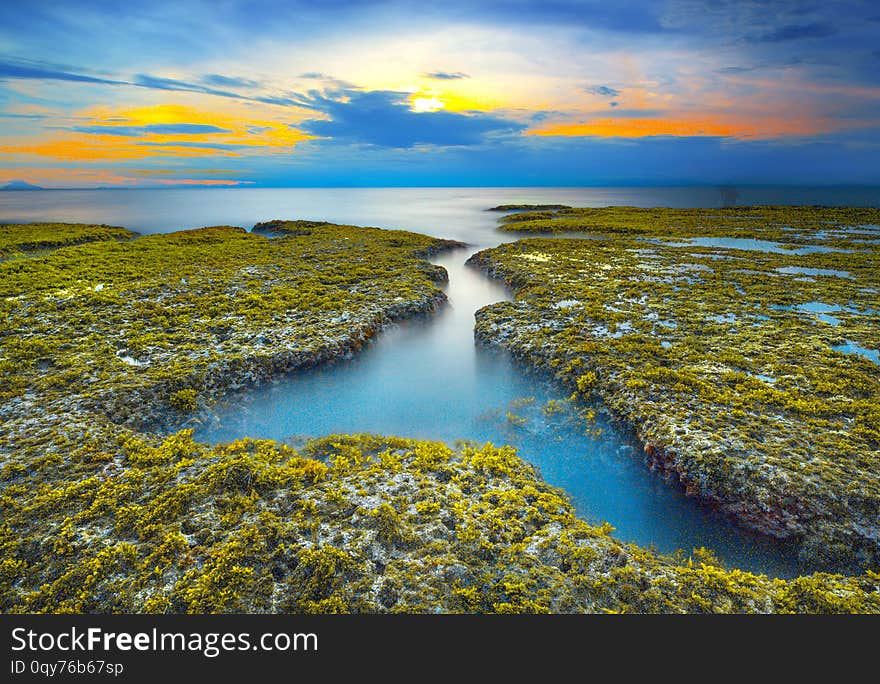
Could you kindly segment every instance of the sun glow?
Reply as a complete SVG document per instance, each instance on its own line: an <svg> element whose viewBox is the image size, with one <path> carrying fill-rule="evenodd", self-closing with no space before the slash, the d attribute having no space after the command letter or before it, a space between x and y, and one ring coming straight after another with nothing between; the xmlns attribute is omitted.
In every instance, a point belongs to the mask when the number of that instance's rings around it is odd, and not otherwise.
<svg viewBox="0 0 880 684"><path fill-rule="evenodd" d="M444 102L436 96L428 96L421 95L417 96L413 96L411 100L411 107L414 112L424 113L429 112L435 112L445 108Z"/></svg>

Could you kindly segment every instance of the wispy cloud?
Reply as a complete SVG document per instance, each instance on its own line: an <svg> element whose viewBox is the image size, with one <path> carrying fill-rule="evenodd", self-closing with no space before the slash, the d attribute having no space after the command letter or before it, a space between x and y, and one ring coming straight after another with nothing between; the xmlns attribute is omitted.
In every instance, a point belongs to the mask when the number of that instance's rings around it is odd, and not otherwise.
<svg viewBox="0 0 880 684"><path fill-rule="evenodd" d="M196 83L192 83L179 80L155 76L147 74L136 74L131 84L147 88L162 90L184 92L194 92L232 98L243 99L243 96L238 93L231 91L218 89Z"/></svg>
<svg viewBox="0 0 880 684"><path fill-rule="evenodd" d="M124 84L124 82L56 68L39 62L17 60L15 61L0 61L0 79L50 80L115 85Z"/></svg>
<svg viewBox="0 0 880 684"><path fill-rule="evenodd" d="M438 80L460 80L469 78L468 74L461 72L453 72L436 71L432 72L428 72L421 74L426 78Z"/></svg>
<svg viewBox="0 0 880 684"><path fill-rule="evenodd" d="M14 113L0 112L0 117L4 118L29 120L35 120L44 119L48 118L46 114L30 114Z"/></svg>
<svg viewBox="0 0 880 684"><path fill-rule="evenodd" d="M208 124L176 123L154 124L139 126L111 125L76 126L71 129L81 133L104 135L135 137L139 137L156 134L161 135L194 135L232 133L231 130Z"/></svg>
<svg viewBox="0 0 880 684"><path fill-rule="evenodd" d="M806 24L792 24L781 26L767 33L751 37L749 40L753 42L773 43L777 43L807 39L814 38L823 38L831 36L835 34L837 30L831 23L815 22Z"/></svg>
<svg viewBox="0 0 880 684"><path fill-rule="evenodd" d="M169 148L169 147L178 148L216 150L228 151L246 149L253 146L247 144L225 143L193 142L187 141L147 141L137 143L140 145L152 147Z"/></svg>
<svg viewBox="0 0 880 684"><path fill-rule="evenodd" d="M155 76L147 74L139 74L134 77L132 84L138 86L146 88L176 92L191 92L244 101L291 107L299 106L297 99L281 95L249 95L230 90L210 87L197 83Z"/></svg>
<svg viewBox="0 0 880 684"><path fill-rule="evenodd" d="M608 103L616 108L615 109L602 111L600 115L604 118L636 118L647 119L663 117L670 114L668 111L660 109L627 109L617 108L617 103Z"/></svg>
<svg viewBox="0 0 880 684"><path fill-rule="evenodd" d="M233 77L217 74L208 74L201 77L201 82L209 86L225 88L257 88L261 86L260 82L255 80L237 77Z"/></svg>
<svg viewBox="0 0 880 684"><path fill-rule="evenodd" d="M260 84L252 80L214 75L203 76L202 82L187 81L142 73L136 74L129 79L120 78L115 79L93 76L80 69L59 69L39 62L9 61L0 60L0 80L9 79L77 82L117 86L137 87L170 92L190 92L243 101L291 107L299 106L295 99L281 95L258 95L242 93L229 89L234 87L255 88Z"/></svg>
<svg viewBox="0 0 880 684"><path fill-rule="evenodd" d="M584 87L584 90L589 93L603 97L614 98L619 96L620 92L619 90L606 85L592 85Z"/></svg>

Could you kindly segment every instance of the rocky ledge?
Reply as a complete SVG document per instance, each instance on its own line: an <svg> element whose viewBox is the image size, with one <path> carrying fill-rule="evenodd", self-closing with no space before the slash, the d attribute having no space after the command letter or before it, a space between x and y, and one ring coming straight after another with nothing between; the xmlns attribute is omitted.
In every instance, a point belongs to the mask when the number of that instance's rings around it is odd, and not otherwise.
<svg viewBox="0 0 880 684"><path fill-rule="evenodd" d="M880 348L877 304L880 211L778 207L731 210L649 210L619 208L572 210L567 217L550 220L521 214L505 226L529 231L592 233L590 240L528 239L481 252L470 261L515 288L516 302L493 305L477 312L477 339L505 347L521 358L561 377L585 403L595 402L635 428L645 447L646 464L733 517L742 525L770 535L800 540L802 561L813 567L855 572L880 565L880 376L872 350Z"/></svg>
<svg viewBox="0 0 880 684"><path fill-rule="evenodd" d="M0 264L0 307L8 324L0 331L0 373L3 377L0 451L0 611L9 612L880 612L880 575L870 572L854 577L818 574L785 581L722 568L706 549L668 559L613 539L611 525L590 525L576 518L563 493L550 487L509 447L463 444L458 446L371 435L332 436L297 446L246 439L217 447L193 442L189 429L165 435L158 428L182 423L234 386L350 351L392 317L427 312L443 300L439 271L418 256L456 244L404 232L329 225L298 226L276 240L224 226L142 238L130 242L102 241ZM575 385L586 395L596 378L581 371ZM528 251L529 260L545 264L547 258Z"/></svg>
<svg viewBox="0 0 880 684"><path fill-rule="evenodd" d="M299 450L267 441L244 440L215 447L194 443L186 430L154 443L132 434L75 450L76 461L63 468L46 460L33 464L30 476L7 484L1 502L4 523L0 531L0 610L7 612L155 612L159 613L358 612L880 612L880 574L852 578L820 574L784 582L720 568L706 551L696 551L690 558L664 559L613 539L610 526L593 526L577 519L564 494L546 485L511 447L463 445L454 450L440 443L367 435L337 435L306 443Z"/></svg>

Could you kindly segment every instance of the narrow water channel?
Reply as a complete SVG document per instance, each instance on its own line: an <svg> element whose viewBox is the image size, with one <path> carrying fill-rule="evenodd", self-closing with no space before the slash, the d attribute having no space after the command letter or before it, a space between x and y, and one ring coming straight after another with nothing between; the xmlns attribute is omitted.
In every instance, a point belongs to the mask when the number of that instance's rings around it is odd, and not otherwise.
<svg viewBox="0 0 880 684"><path fill-rule="evenodd" d="M196 437L208 441L226 441L245 436L284 439L338 432L373 432L451 441L462 439L512 444L537 467L548 482L565 490L583 519L613 524L617 537L665 552L707 546L731 566L783 577L799 573L791 549L742 531L665 484L643 465L640 448L629 434L599 419L589 435L558 413L547 415L544 410L549 399L563 399L568 393L518 368L508 357L473 345L473 311L509 297L503 288L463 264L471 252L521 236L497 231L497 215L486 208L509 203L560 203L575 206L718 207L719 194L712 188L333 188L108 190L0 193L0 213L9 221L74 221L123 225L146 234L221 224L247 226L275 218L297 218L404 229L467 242L473 249L448 253L435 260L449 271L448 306L434 316L389 328L353 358L280 379L224 406L213 423L201 427ZM873 188L742 188L742 204L809 204L877 206L879 200Z"/></svg>
<svg viewBox="0 0 880 684"><path fill-rule="evenodd" d="M729 565L777 576L791 576L799 572L792 552L784 546L743 531L659 480L642 462L641 451L633 436L601 416L585 426L569 407L559 411L551 400L566 408L567 391L519 366L504 353L482 348L473 343L474 311L486 305L510 298L505 288L464 263L474 248L448 252L433 260L449 272L448 304L434 316L393 325L353 358L287 376L235 399L219 409L212 421L196 431L197 439L221 443L246 436L284 440L335 433L370 432L453 442L460 439L514 445L525 459L537 466L545 480L568 493L579 515L592 522L610 521L617 537L665 552L707 546Z"/></svg>

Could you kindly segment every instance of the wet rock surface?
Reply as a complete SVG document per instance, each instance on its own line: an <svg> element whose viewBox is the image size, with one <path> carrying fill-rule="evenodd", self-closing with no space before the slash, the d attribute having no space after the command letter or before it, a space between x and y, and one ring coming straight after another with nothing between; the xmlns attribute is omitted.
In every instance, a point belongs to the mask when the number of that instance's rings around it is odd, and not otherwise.
<svg viewBox="0 0 880 684"><path fill-rule="evenodd" d="M390 319L429 312L443 302L439 272L421 257L453 244L409 233L327 225L298 226L277 240L226 227L60 248L50 254L0 263L0 302L6 323L0 332L0 371L3 375L0 447L0 608L4 612L869 612L880 611L880 576L870 572L854 577L817 575L784 581L721 568L706 550L670 559L613 539L610 525L594 526L577 519L563 493L548 486L510 447L442 444L375 435L333 436L296 445L246 439L215 447L194 442L189 429L168 433L194 419L217 398L292 369L354 352ZM499 309L511 324L519 322L522 302ZM578 390L586 393L597 379L580 372ZM537 334L546 325L539 320L529 324Z"/></svg>
<svg viewBox="0 0 880 684"><path fill-rule="evenodd" d="M813 567L850 571L877 567L880 557L880 377L871 358L836 351L843 339L855 340L867 350L880 347L877 311L879 241L869 241L880 218L878 210L779 207L724 210L573 209L554 218L523 214L503 218L506 229L528 232L590 231L591 240L530 239L477 253L471 262L516 288L516 302L489 306L477 313L477 339L508 348L523 359L558 375L586 400L595 399L636 430L645 447L646 464L750 528L766 534L802 540L802 559ZM813 313L832 306L836 313L834 322ZM814 269L816 276L798 277L803 269Z"/></svg>

